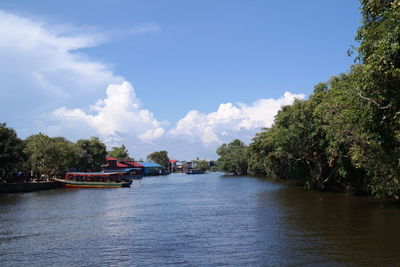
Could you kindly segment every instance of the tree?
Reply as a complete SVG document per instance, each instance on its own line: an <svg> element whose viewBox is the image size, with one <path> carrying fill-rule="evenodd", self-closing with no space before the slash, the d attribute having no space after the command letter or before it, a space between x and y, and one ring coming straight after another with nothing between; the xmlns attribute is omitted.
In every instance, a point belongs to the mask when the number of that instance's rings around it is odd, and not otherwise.
<svg viewBox="0 0 400 267"><path fill-rule="evenodd" d="M28 137L25 141L25 151L28 156L28 164L31 170L38 175L43 174L49 176L63 176L67 170L74 167L76 164L78 155L77 150L73 143L62 137L58 137L52 138L46 135L39 133Z"/></svg>
<svg viewBox="0 0 400 267"><path fill-rule="evenodd" d="M18 138L16 132L11 128L7 127L5 123L0 123L0 177L4 177L13 173L14 172L19 171L26 158L25 154L23 152L24 145L21 139Z"/></svg>
<svg viewBox="0 0 400 267"><path fill-rule="evenodd" d="M101 165L104 164L107 153L105 143L101 142L99 138L95 137L91 137L90 139L82 139L77 141L76 145L78 152L78 158L77 169L81 171L97 171L101 169Z"/></svg>
<svg viewBox="0 0 400 267"><path fill-rule="evenodd" d="M336 188L371 194L377 197L391 197L400 198L400 78L400 0L361 0L363 20L356 37L359 42L357 64L352 67L350 72L333 77L328 82L317 85L309 100L294 102L291 106L283 108L278 114L272 127L256 135L250 147L249 171L285 178L303 178L306 184L320 188Z"/></svg>
<svg viewBox="0 0 400 267"><path fill-rule="evenodd" d="M32 172L38 175L44 174L45 175L51 175L55 167L54 161L54 157L56 157L57 153L54 149L54 141L48 136L40 133L33 135L29 136L25 141L25 152L28 156L28 163Z"/></svg>
<svg viewBox="0 0 400 267"><path fill-rule="evenodd" d="M197 159L193 162L195 162L195 168L201 170L201 171L205 171L209 169L210 167L208 161L204 160Z"/></svg>
<svg viewBox="0 0 400 267"><path fill-rule="evenodd" d="M107 152L110 157L119 158L129 158L129 154L124 144L119 147L112 147L112 150Z"/></svg>
<svg viewBox="0 0 400 267"><path fill-rule="evenodd" d="M170 162L169 161L168 152L166 151L157 151L159 152L154 152L150 154L147 156L147 160L153 162L157 163L168 169L169 167Z"/></svg>
<svg viewBox="0 0 400 267"><path fill-rule="evenodd" d="M362 0L362 23L357 33L356 39L361 42L357 50L359 54L358 58L361 64L355 77L358 100L364 102L368 112L364 113L365 119L358 121L359 134L363 141L354 145L352 149L352 158L355 164L364 168L370 180L370 188L373 194L380 197L392 196L396 197L400 196L400 145L400 38L400 0Z"/></svg>
<svg viewBox="0 0 400 267"><path fill-rule="evenodd" d="M217 149L216 153L221 157L217 160L219 168L223 171L227 173L238 175L243 175L247 174L248 164L248 152L247 148L241 140L235 139L231 143L222 145Z"/></svg>
<svg viewBox="0 0 400 267"><path fill-rule="evenodd" d="M79 151L75 144L63 137L55 137L51 139L53 139L54 143L54 150L57 152L53 159L54 161L54 165L55 173L60 176L64 176L65 172L72 169L75 169L78 162Z"/></svg>

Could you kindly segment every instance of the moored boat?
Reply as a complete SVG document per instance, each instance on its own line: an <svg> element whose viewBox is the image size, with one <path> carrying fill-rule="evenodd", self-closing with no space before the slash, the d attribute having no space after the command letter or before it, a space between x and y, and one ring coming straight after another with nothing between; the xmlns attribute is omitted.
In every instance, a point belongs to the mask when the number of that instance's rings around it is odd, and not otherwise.
<svg viewBox="0 0 400 267"><path fill-rule="evenodd" d="M132 184L132 180L127 178L125 175L125 172L93 172L89 173L83 172L71 172L66 174L65 179L54 178L54 180L58 182L63 186L67 187L82 188L111 188L128 187Z"/></svg>
<svg viewBox="0 0 400 267"><path fill-rule="evenodd" d="M104 172L111 173L124 173L124 174L121 178L121 179L126 180L134 180L141 179L144 177L140 174L140 169L138 168L127 168L123 169L105 169L101 170Z"/></svg>
<svg viewBox="0 0 400 267"><path fill-rule="evenodd" d="M203 174L206 172L204 171L195 169L191 169L186 172L188 174Z"/></svg>

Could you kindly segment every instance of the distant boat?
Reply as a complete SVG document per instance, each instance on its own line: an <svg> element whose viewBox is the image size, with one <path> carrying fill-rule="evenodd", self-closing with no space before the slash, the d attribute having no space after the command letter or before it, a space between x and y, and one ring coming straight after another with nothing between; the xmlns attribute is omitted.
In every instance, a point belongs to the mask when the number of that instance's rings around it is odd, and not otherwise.
<svg viewBox="0 0 400 267"><path fill-rule="evenodd" d="M205 172L206 171L192 169L186 172L188 174L204 174Z"/></svg>
<svg viewBox="0 0 400 267"><path fill-rule="evenodd" d="M86 172L71 172L66 174L65 179L54 178L54 180L58 182L63 186L67 187L80 188L110 188L129 187L132 183L132 179L128 178L127 177L125 172L92 172L90 173Z"/></svg>

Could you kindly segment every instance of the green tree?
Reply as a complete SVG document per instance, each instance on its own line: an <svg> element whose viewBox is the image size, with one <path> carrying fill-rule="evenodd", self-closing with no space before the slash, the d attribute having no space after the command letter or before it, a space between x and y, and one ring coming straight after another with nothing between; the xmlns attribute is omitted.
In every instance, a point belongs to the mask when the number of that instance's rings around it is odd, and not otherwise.
<svg viewBox="0 0 400 267"><path fill-rule="evenodd" d="M54 141L48 136L40 133L33 135L29 136L25 141L25 152L28 156L28 164L32 172L38 175L44 174L45 175L51 175L54 169L54 158L58 152L54 150Z"/></svg>
<svg viewBox="0 0 400 267"><path fill-rule="evenodd" d="M74 169L78 163L79 151L76 145L70 141L63 137L54 137L53 140L54 151L58 151L56 152L53 159L54 161L54 172L60 176L64 176L65 172L69 170Z"/></svg>
<svg viewBox="0 0 400 267"><path fill-rule="evenodd" d="M112 150L107 152L110 157L119 158L129 158L129 154L127 149L126 149L125 145L121 145L120 147L112 147Z"/></svg>
<svg viewBox="0 0 400 267"><path fill-rule="evenodd" d="M152 153L147 156L147 160L153 162L157 163L161 165L166 168L169 168L169 164L170 164L169 160L168 153L167 151L158 151Z"/></svg>
<svg viewBox="0 0 400 267"><path fill-rule="evenodd" d="M76 145L78 153L78 158L77 169L81 171L98 171L101 169L101 165L105 163L105 158L107 154L106 147L104 143L100 141L100 139L96 137L92 137L89 139L82 139L77 141Z"/></svg>
<svg viewBox="0 0 400 267"><path fill-rule="evenodd" d="M209 169L210 168L209 165L208 161L204 160L197 159L193 162L195 162L195 168L200 170L205 171Z"/></svg>
<svg viewBox="0 0 400 267"><path fill-rule="evenodd" d="M7 127L5 123L0 123L0 177L5 177L16 171L20 170L26 158L23 152L24 145L21 139L18 138L16 132L11 128Z"/></svg>
<svg viewBox="0 0 400 267"><path fill-rule="evenodd" d="M76 162L77 155L73 145L71 142L62 137L58 137L52 138L46 135L39 133L28 137L25 141L25 151L28 156L28 164L31 170L38 175L45 174L43 175L52 176L61 175L74 166Z"/></svg>
<svg viewBox="0 0 400 267"><path fill-rule="evenodd" d="M358 100L365 103L365 111L360 114L365 117L357 123L358 134L363 141L355 144L352 148L352 160L356 166L364 168L370 181L369 185L374 195L381 197L392 196L396 197L400 196L400 145L400 38L400 0L362 0L362 23L357 34L357 40L361 42L357 50L359 54L358 58L361 64L355 77Z"/></svg>
<svg viewBox="0 0 400 267"><path fill-rule="evenodd" d="M328 82L317 85L309 100L299 101L279 112L272 127L257 134L250 146L249 169L251 173L260 173L282 178L303 179L306 184L320 188L336 188L371 194L377 197L391 197L400 198L400 66L400 0L361 0L362 22L356 37L359 42L357 64L352 67L350 72L333 77Z"/></svg>
<svg viewBox="0 0 400 267"><path fill-rule="evenodd" d="M217 149L216 153L221 157L217 160L219 168L224 172L236 175L243 175L247 174L248 166L248 150L246 145L241 141L235 138L231 143L222 145Z"/></svg>
<svg viewBox="0 0 400 267"><path fill-rule="evenodd" d="M309 100L296 100L292 105L284 107L278 112L273 126L257 134L250 146L249 168L251 174L262 174L277 178L302 180L307 186L321 189L342 188L346 190L356 187L363 188L364 182L357 183L358 171L352 163L349 156L352 138L347 139L354 130L354 123L357 116L354 110L349 110L349 106L354 106L354 109L361 108L354 103L355 97L351 75L340 75L337 77L333 77L329 82L316 85L314 91Z"/></svg>

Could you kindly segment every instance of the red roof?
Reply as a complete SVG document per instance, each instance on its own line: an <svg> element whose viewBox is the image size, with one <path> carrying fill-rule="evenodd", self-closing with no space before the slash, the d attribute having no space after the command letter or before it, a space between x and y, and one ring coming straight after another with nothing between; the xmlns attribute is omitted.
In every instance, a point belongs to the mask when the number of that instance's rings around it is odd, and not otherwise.
<svg viewBox="0 0 400 267"><path fill-rule="evenodd" d="M118 159L111 157L106 157L106 160L109 161L115 161Z"/></svg>
<svg viewBox="0 0 400 267"><path fill-rule="evenodd" d="M117 162L117 167L123 167L128 168L129 166L125 164Z"/></svg>
<svg viewBox="0 0 400 267"><path fill-rule="evenodd" d="M176 160L169 160L170 163L174 163L178 161Z"/></svg>
<svg viewBox="0 0 400 267"><path fill-rule="evenodd" d="M127 163L136 167L142 167L144 166L135 162L130 161L128 162Z"/></svg>

